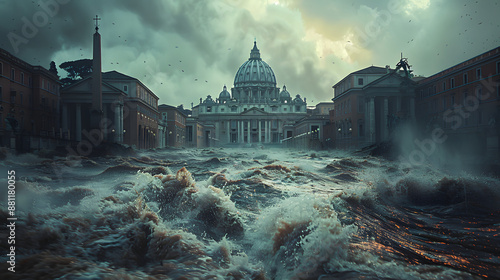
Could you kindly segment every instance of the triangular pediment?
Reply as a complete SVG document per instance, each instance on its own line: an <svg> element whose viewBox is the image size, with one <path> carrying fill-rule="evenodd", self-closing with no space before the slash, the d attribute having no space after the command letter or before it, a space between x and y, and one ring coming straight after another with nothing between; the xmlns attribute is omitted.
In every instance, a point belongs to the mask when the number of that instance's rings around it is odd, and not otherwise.
<svg viewBox="0 0 500 280"><path fill-rule="evenodd" d="M364 88L371 87L392 87L399 86L403 84L414 84L414 82L407 78L400 75L396 73L390 73L386 75L385 75L374 81L365 86Z"/></svg>
<svg viewBox="0 0 500 280"><path fill-rule="evenodd" d="M256 107L253 107L241 113L240 115L251 116L266 116L270 114L261 109Z"/></svg>
<svg viewBox="0 0 500 280"><path fill-rule="evenodd" d="M92 78L87 78L77 82L74 84L63 89L63 93L67 94L78 93L78 94L85 93L89 93L89 95L92 91ZM126 95L124 92L117 88L106 82L102 82L102 89L101 89L103 94L121 94Z"/></svg>

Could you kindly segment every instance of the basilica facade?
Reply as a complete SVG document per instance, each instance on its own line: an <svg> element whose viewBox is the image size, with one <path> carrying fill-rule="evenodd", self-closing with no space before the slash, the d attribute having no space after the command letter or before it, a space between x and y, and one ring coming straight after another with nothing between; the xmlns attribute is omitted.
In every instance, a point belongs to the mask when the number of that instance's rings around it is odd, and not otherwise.
<svg viewBox="0 0 500 280"><path fill-rule="evenodd" d="M241 65L235 75L233 86L229 92L226 85L215 99L209 95L204 100L200 97L200 103L193 107L191 121L203 124L204 130L203 138L205 142L216 146L232 144L255 143L279 143L284 139L293 136L295 123L307 115L306 100L299 95L292 97L284 85L281 90L277 85L275 74L269 65L261 59L259 50L255 41L250 54L250 58Z"/></svg>

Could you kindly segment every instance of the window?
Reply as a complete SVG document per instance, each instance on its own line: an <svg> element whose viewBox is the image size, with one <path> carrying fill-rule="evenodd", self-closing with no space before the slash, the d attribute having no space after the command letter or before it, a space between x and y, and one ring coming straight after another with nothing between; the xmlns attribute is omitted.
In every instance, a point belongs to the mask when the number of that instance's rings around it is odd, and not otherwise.
<svg viewBox="0 0 500 280"><path fill-rule="evenodd" d="M11 91L10 98L10 102L13 104L15 104L16 96L16 91Z"/></svg>
<svg viewBox="0 0 500 280"><path fill-rule="evenodd" d="M479 69L476 69L476 79L481 79L481 68L477 68Z"/></svg>
<svg viewBox="0 0 500 280"><path fill-rule="evenodd" d="M236 106L232 106L231 108L231 112L236 112L237 111L237 107Z"/></svg>
<svg viewBox="0 0 500 280"><path fill-rule="evenodd" d="M443 97L442 102L443 106L443 110L447 109L446 108L446 97Z"/></svg>
<svg viewBox="0 0 500 280"><path fill-rule="evenodd" d="M32 84L32 77L29 77L28 80L28 84L31 88Z"/></svg>
<svg viewBox="0 0 500 280"><path fill-rule="evenodd" d="M455 87L455 83L454 78L451 78L450 81L450 88L454 88Z"/></svg>
<svg viewBox="0 0 500 280"><path fill-rule="evenodd" d="M25 80L24 82L24 74L25 73L21 72L20 77L21 81L20 79L21 84L24 84Z"/></svg>
<svg viewBox="0 0 500 280"><path fill-rule="evenodd" d="M364 133L363 120L359 119L358 122L358 136L360 137L364 137Z"/></svg>
<svg viewBox="0 0 500 280"><path fill-rule="evenodd" d="M220 111L223 112L224 112L224 108L221 108Z"/></svg>
<svg viewBox="0 0 500 280"><path fill-rule="evenodd" d="M499 60L496 64L496 73L499 74L500 74L500 62ZM0 70L0 75L1 73L1 68ZM0 65L1 67L1 63Z"/></svg>
<svg viewBox="0 0 500 280"><path fill-rule="evenodd" d="M299 112L301 110L301 106L296 106L296 112Z"/></svg>
<svg viewBox="0 0 500 280"><path fill-rule="evenodd" d="M365 102L364 97L359 96L358 99L358 113L364 113L365 107Z"/></svg>
<svg viewBox="0 0 500 280"><path fill-rule="evenodd" d="M451 101L450 105L453 106L455 105L455 96L453 93L451 96Z"/></svg>
<svg viewBox="0 0 500 280"><path fill-rule="evenodd" d="M129 86L125 85L124 84L123 89L125 92L128 92L128 87Z"/></svg>
<svg viewBox="0 0 500 280"><path fill-rule="evenodd" d="M23 92L21 92L20 95L20 104L23 105Z"/></svg>
<svg viewBox="0 0 500 280"><path fill-rule="evenodd" d="M13 68L11 68L11 79L15 81L15 69Z"/></svg>
<svg viewBox="0 0 500 280"><path fill-rule="evenodd" d="M463 83L466 84L468 83L468 75L466 72L463 76Z"/></svg>
<svg viewBox="0 0 500 280"><path fill-rule="evenodd" d="M363 85L363 81L364 83L363 78L359 78L358 81L358 85Z"/></svg>
<svg viewBox="0 0 500 280"><path fill-rule="evenodd" d="M480 87L476 88L476 96L479 100L480 103L482 99L482 88L479 86Z"/></svg>
<svg viewBox="0 0 500 280"><path fill-rule="evenodd" d="M0 75L3 75L3 63L0 63ZM497 69L498 67L498 62L497 64Z"/></svg>
<svg viewBox="0 0 500 280"><path fill-rule="evenodd" d="M443 82L442 86L442 90L445 91L446 89L446 82Z"/></svg>
<svg viewBox="0 0 500 280"><path fill-rule="evenodd" d="M210 106L208 106L206 110L208 111L206 112L212 112L212 107Z"/></svg>

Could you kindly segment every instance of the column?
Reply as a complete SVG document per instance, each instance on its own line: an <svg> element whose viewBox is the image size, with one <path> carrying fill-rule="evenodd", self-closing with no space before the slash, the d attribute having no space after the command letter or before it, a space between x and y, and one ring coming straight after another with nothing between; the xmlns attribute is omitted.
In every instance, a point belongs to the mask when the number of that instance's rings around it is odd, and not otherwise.
<svg viewBox="0 0 500 280"><path fill-rule="evenodd" d="M240 138L241 139L240 143L244 143L244 121L241 121L241 125Z"/></svg>
<svg viewBox="0 0 500 280"><path fill-rule="evenodd" d="M264 127L264 133L265 143L268 143L268 122L266 119L264 122L265 129Z"/></svg>
<svg viewBox="0 0 500 280"><path fill-rule="evenodd" d="M376 138L375 137L375 127L376 129L375 122L375 102L374 97L370 97L369 102L369 136L368 134L371 143L374 143Z"/></svg>
<svg viewBox="0 0 500 280"><path fill-rule="evenodd" d="M269 132L268 130L269 136L268 134L269 142L271 143L273 142L272 133L272 122L274 121L270 120L269 123Z"/></svg>
<svg viewBox="0 0 500 280"><path fill-rule="evenodd" d="M367 98L365 98L365 106L364 125L364 142L366 142L367 143L370 139L370 125L369 127L370 122L369 117L370 113L369 108L369 99ZM337 133L337 131L338 127L335 128L335 133Z"/></svg>
<svg viewBox="0 0 500 280"><path fill-rule="evenodd" d="M381 110L381 133L381 141L384 141L388 139L388 129L387 124L388 124L387 120L388 116L388 99L389 98L385 97L383 99L383 110Z"/></svg>
<svg viewBox="0 0 500 280"><path fill-rule="evenodd" d="M123 143L124 137L123 133L124 127L124 107L122 104L120 107L120 135L120 143Z"/></svg>
<svg viewBox="0 0 500 280"><path fill-rule="evenodd" d="M269 119L267 122L267 142L270 143L272 142L271 135L271 122Z"/></svg>
<svg viewBox="0 0 500 280"><path fill-rule="evenodd" d="M218 120L215 124L215 138L220 141L220 123Z"/></svg>
<svg viewBox="0 0 500 280"><path fill-rule="evenodd" d="M410 97L410 102L409 106L410 112L410 117L412 121L415 120L415 99L414 97Z"/></svg>
<svg viewBox="0 0 500 280"><path fill-rule="evenodd" d="M272 143L272 120L267 121L269 122L268 137L269 142Z"/></svg>
<svg viewBox="0 0 500 280"><path fill-rule="evenodd" d="M230 128L231 120L227 120L227 126L226 130L227 136L227 143L231 143L231 130Z"/></svg>
<svg viewBox="0 0 500 280"><path fill-rule="evenodd" d="M108 140L108 135L110 131L106 128L108 128L107 108L107 104L104 104L103 102L103 109L102 122L102 126L101 128L103 139Z"/></svg>
<svg viewBox="0 0 500 280"><path fill-rule="evenodd" d="M239 121L239 136L238 134L239 143L244 143L244 139L243 135L244 131L243 125L243 121Z"/></svg>
<svg viewBox="0 0 500 280"><path fill-rule="evenodd" d="M120 121L120 106L119 104L115 104L115 108L114 113L115 113L114 120L114 126L115 131L113 137L114 135L114 140L116 143L120 143Z"/></svg>
<svg viewBox="0 0 500 280"><path fill-rule="evenodd" d="M82 140L81 135L82 137L82 132L81 113L81 104L76 104L76 124L75 135L75 139L76 141L80 141Z"/></svg>
<svg viewBox="0 0 500 280"><path fill-rule="evenodd" d="M236 142L239 143L241 142L240 135L240 121L236 121L237 123L237 137Z"/></svg>
<svg viewBox="0 0 500 280"><path fill-rule="evenodd" d="M277 140L279 144L280 142L280 132L282 132L282 128L281 126L282 124L280 120L278 120L277 123Z"/></svg>
<svg viewBox="0 0 500 280"><path fill-rule="evenodd" d="M250 119L247 123L247 130L248 128L247 135L248 139L247 139L248 141L246 142L251 143L251 123Z"/></svg>
<svg viewBox="0 0 500 280"><path fill-rule="evenodd" d="M65 139L69 139L64 137L68 131L68 117L69 119L68 112L68 106L67 104L63 104L62 113L62 123L63 133L62 138Z"/></svg>
<svg viewBox="0 0 500 280"><path fill-rule="evenodd" d="M261 122L262 124L261 120L258 120L258 143L261 143L261 128L262 130L261 126Z"/></svg>

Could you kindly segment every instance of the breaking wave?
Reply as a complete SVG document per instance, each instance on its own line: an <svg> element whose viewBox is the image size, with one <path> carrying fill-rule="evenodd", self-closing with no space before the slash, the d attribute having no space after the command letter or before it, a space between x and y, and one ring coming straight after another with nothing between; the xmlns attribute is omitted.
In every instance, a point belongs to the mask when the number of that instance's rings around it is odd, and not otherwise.
<svg viewBox="0 0 500 280"><path fill-rule="evenodd" d="M17 184L18 218L16 237L16 274L7 274L7 256L2 256L1 275L10 279L322 279L477 279L484 277L496 277L500 272L500 228L499 183L498 179L465 175L458 177L424 167L403 170L395 163L372 157L361 157L344 154L340 156L324 152L311 154L282 150L259 150L206 149L149 151L132 156L92 158L77 157L44 159L31 155L18 157L10 154L0 165L4 168L15 168L20 177ZM3 199L0 215L3 220L7 219L6 205ZM6 242L0 246L7 251ZM2 228L2 237L8 233Z"/></svg>

